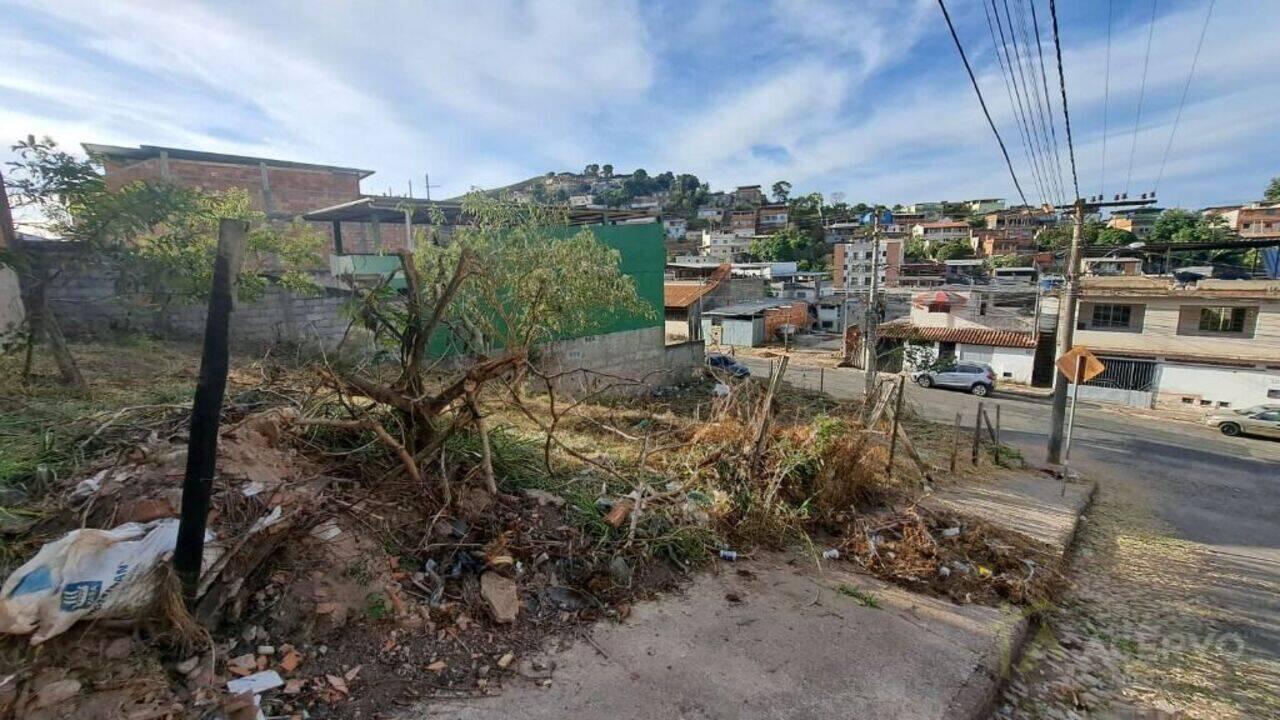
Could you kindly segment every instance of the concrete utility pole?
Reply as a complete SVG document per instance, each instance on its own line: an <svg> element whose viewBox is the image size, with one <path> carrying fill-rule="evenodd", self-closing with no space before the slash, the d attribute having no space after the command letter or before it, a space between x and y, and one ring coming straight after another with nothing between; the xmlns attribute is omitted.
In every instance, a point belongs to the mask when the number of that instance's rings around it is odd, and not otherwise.
<svg viewBox="0 0 1280 720"><path fill-rule="evenodd" d="M1105 207L1120 207L1150 205L1156 202L1154 197L1131 201L1118 196L1114 202L1076 200L1072 206L1058 206L1060 210L1073 209L1073 231L1063 287L1059 295L1058 320L1056 339L1055 359L1060 358L1074 347L1074 332L1076 324L1084 224L1086 215ZM1051 424L1047 450L1047 461L1052 464L1060 464L1062 460L1068 395L1068 379L1055 369L1052 402Z"/></svg>
<svg viewBox="0 0 1280 720"><path fill-rule="evenodd" d="M864 312L863 341L864 373L865 381L864 402L870 403L875 390L878 354L876 344L876 328L878 317L877 313L879 257L879 210L874 211L871 238L871 272L869 280L869 289Z"/></svg>

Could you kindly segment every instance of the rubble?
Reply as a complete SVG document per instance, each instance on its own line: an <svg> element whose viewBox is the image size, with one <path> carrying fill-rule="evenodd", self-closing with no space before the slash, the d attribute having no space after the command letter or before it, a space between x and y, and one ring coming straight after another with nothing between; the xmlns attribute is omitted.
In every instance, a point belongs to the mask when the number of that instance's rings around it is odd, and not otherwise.
<svg viewBox="0 0 1280 720"><path fill-rule="evenodd" d="M489 610L494 620L500 624L513 623L519 614L520 606L516 582L493 571L488 571L481 575L481 593L488 604Z"/></svg>

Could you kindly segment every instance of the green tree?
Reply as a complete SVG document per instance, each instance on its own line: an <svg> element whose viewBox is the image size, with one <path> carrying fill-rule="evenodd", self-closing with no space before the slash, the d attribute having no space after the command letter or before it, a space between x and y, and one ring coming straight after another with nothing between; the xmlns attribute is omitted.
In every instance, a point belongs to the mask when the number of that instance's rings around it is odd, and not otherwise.
<svg viewBox="0 0 1280 720"><path fill-rule="evenodd" d="M778 203L783 203L787 202L792 187L791 183L781 180L774 183L771 188L774 201Z"/></svg>
<svg viewBox="0 0 1280 720"><path fill-rule="evenodd" d="M205 298L210 290L219 223L222 218L244 219L252 225L236 290L240 298L254 298L268 285L268 272L287 288L305 292L317 289L308 271L321 265L323 238L299 222L282 231L265 223L263 214L252 209L248 194L240 189L215 194L166 182L136 182L109 192L96 159L83 160L62 151L52 139L30 137L12 146L17 159L9 163L13 206L30 208L42 218L43 228L80 246L79 261L111 260L118 269L117 290L132 299L161 306L160 319L167 304ZM83 387L78 368L61 337L58 320L46 301L48 284L64 269L57 261L19 248L5 250L3 261L17 268L27 311L24 376L30 373L33 352L39 343L48 340L65 381Z"/></svg>
<svg viewBox="0 0 1280 720"><path fill-rule="evenodd" d="M1098 230L1096 237L1093 244L1100 245L1122 247L1137 242L1136 236L1129 231L1111 227L1104 227Z"/></svg>
<svg viewBox="0 0 1280 720"><path fill-rule="evenodd" d="M534 202L542 203L546 203L548 199L548 192L544 183L540 182L534 183L530 189L531 197Z"/></svg>
<svg viewBox="0 0 1280 720"><path fill-rule="evenodd" d="M1280 202L1280 177L1273 177L1264 192L1264 200L1271 202Z"/></svg>
<svg viewBox="0 0 1280 720"><path fill-rule="evenodd" d="M619 253L599 242L588 228L567 235L565 209L500 201L475 192L462 201L462 213L468 223L457 227L446 245L426 243L415 253L401 253L402 274L408 287L402 292L390 291L384 284L356 289L365 325L400 363L393 380L369 374L363 368L344 368L333 390L361 399L343 403L354 416L343 426L367 430L377 422L378 437L395 449L409 476L421 480L425 468L433 467L446 439L461 431L474 430L481 438L481 462L490 492L497 492L480 398L491 381L504 376L514 381L504 387L520 408L519 378L542 372L531 358L535 345L595 328L603 312L651 315L653 310L639 300L633 280L621 271ZM460 361L451 367L429 363L429 356L451 354ZM443 383L427 382L428 370L446 373ZM529 412L529 420L542 425L536 414ZM547 429L549 447L554 429Z"/></svg>
<svg viewBox="0 0 1280 720"><path fill-rule="evenodd" d="M600 172L600 165L593 163L585 166L583 174L587 176L594 177L598 176Z"/></svg>
<svg viewBox="0 0 1280 720"><path fill-rule="evenodd" d="M608 179L613 177L614 171L614 166L610 164L604 164L601 168L601 173L604 178Z"/></svg>
<svg viewBox="0 0 1280 720"><path fill-rule="evenodd" d="M923 240L916 238L911 238L906 244L904 251L904 258L910 261L919 262L927 261L931 259L928 249Z"/></svg>
<svg viewBox="0 0 1280 720"><path fill-rule="evenodd" d="M939 261L974 258L974 250L967 240L953 240L937 248L934 254L935 259Z"/></svg>

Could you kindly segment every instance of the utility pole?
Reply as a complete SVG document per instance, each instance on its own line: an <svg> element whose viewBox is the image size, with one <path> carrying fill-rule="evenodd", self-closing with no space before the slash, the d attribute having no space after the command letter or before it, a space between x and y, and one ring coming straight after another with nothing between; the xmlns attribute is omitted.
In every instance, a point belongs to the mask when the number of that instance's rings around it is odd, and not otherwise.
<svg viewBox="0 0 1280 720"><path fill-rule="evenodd" d="M878 318L877 312L879 259L879 209L873 211L873 223L871 235L871 270L868 294L864 311L863 344L865 389L864 390L864 403L870 403L875 390L878 355L876 344L876 326Z"/></svg>
<svg viewBox="0 0 1280 720"><path fill-rule="evenodd" d="M1088 201L1079 197L1071 206L1058 206L1060 210L1069 209L1073 211L1073 231L1063 287L1059 295L1058 319L1056 340L1055 359L1060 358L1074 347L1074 337L1079 297L1080 273L1084 223L1086 215L1105 207L1122 207L1148 205L1156 203L1155 197L1131 201L1118 195L1113 202L1102 202L1099 196ZM1047 461L1052 464L1060 464L1063 457L1064 432L1067 413L1068 379L1055 369L1052 399L1051 423L1047 451Z"/></svg>

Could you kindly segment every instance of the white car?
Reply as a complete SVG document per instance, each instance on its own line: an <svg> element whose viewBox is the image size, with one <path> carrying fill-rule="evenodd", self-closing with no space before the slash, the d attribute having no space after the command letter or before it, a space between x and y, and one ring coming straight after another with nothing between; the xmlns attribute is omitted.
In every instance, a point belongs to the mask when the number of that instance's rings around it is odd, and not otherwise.
<svg viewBox="0 0 1280 720"><path fill-rule="evenodd" d="M1212 427L1216 427L1224 434L1229 436L1252 435L1280 438L1280 404L1264 404L1220 414L1210 415L1205 422Z"/></svg>
<svg viewBox="0 0 1280 720"><path fill-rule="evenodd" d="M994 371L988 365L967 361L959 361L953 365L933 370L927 370L914 374L914 380L922 387L928 388L935 386L962 389L980 397L988 395L995 389L996 383Z"/></svg>

